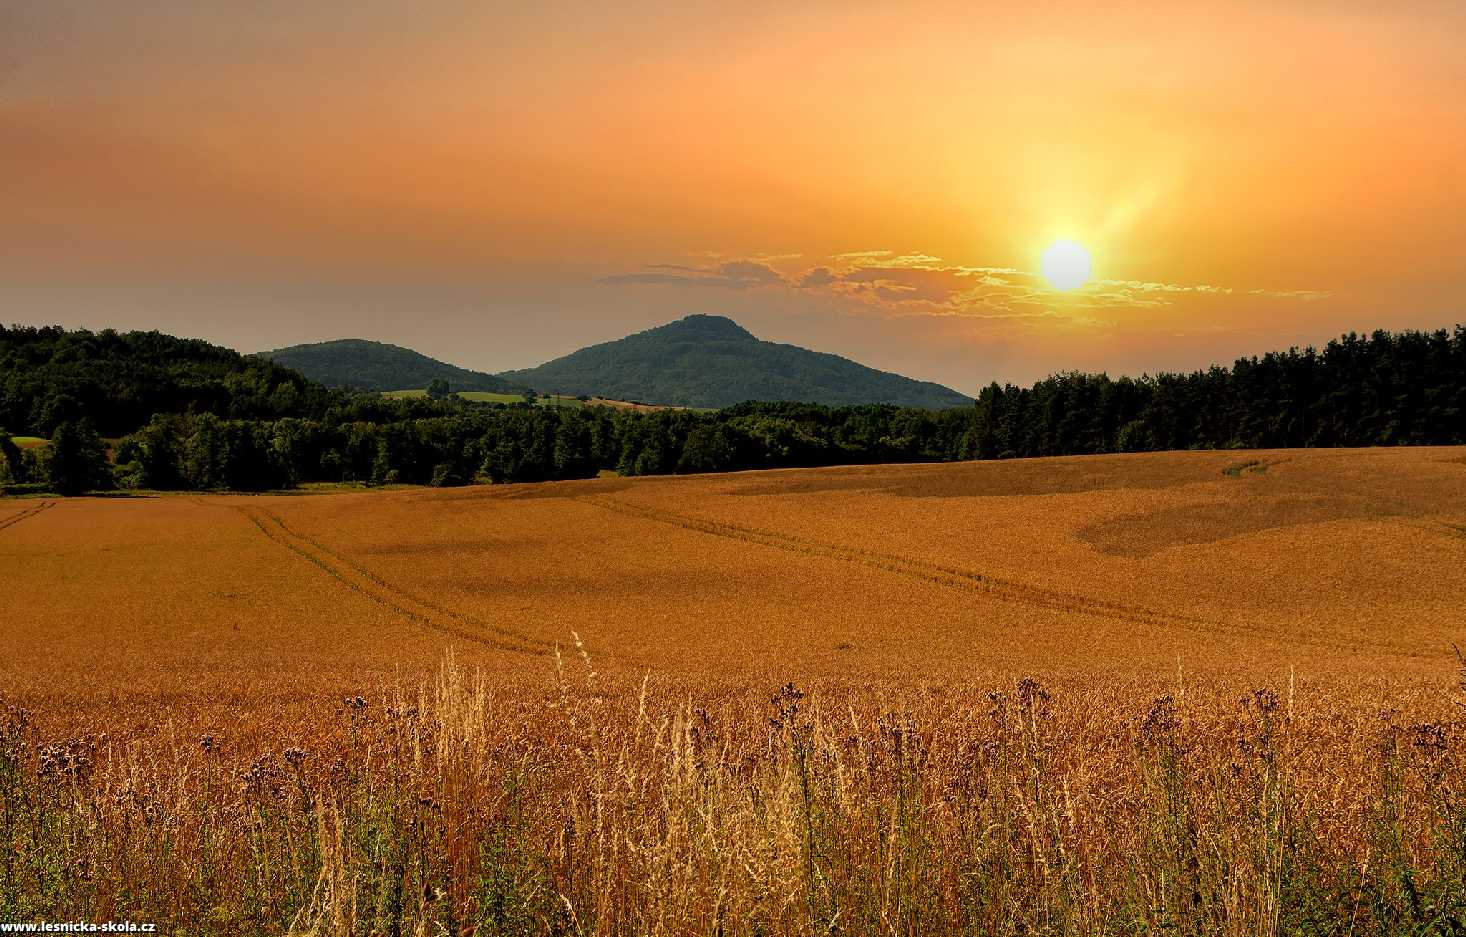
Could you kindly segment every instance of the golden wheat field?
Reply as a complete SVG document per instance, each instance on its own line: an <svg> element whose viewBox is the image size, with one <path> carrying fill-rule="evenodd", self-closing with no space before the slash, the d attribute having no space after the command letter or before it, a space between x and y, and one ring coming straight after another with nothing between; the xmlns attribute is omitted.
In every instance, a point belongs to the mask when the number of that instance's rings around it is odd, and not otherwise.
<svg viewBox="0 0 1466 937"><path fill-rule="evenodd" d="M165 698L195 704L283 699L367 689L394 675L430 673L450 645L461 661L513 682L553 679L553 648L579 633L600 672L763 685L788 680L925 683L1030 675L1077 680L1174 674L1176 668L1256 680L1295 673L1308 683L1367 678L1395 684L1440 677L1466 627L1466 454L1452 448L1395 450L1156 454L943 465L888 466L306 496L196 496L8 502L0 536L6 614L4 680L15 694L82 700Z"/></svg>
<svg viewBox="0 0 1466 937"><path fill-rule="evenodd" d="M1100 933L1160 930L1200 933L1452 932L1466 904L1466 805L1460 797L1463 676L1453 645L1466 635L1466 449L1408 449L1174 453L325 494L0 501L5 824L12 848L0 894L9 919L44 914L162 920L202 933Z"/></svg>

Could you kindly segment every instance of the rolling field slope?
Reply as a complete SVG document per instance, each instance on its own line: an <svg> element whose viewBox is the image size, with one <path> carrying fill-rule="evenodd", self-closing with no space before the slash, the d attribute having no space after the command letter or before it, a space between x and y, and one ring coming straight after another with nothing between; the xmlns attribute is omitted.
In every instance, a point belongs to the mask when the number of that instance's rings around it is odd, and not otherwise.
<svg viewBox="0 0 1466 937"><path fill-rule="evenodd" d="M549 681L555 643L567 648L577 631L602 672L689 676L754 686L798 680L928 682L1033 673L1052 679L1173 675L1177 667L1250 677L1296 669L1299 681L1367 678L1391 683L1442 672L1466 622L1466 455L1460 450L1399 450L1152 454L934 466L882 466L689 477L282 497L218 496L11 502L0 518L0 572L7 594L24 596L5 621L5 684L30 693L176 695L207 706L243 697L333 694L435 666L446 647L515 681Z"/></svg>
<svg viewBox="0 0 1466 937"><path fill-rule="evenodd" d="M205 933L999 933L1434 933L1466 913L1466 800L1461 796L1466 666L1451 649L1466 631L1466 450L1417 449L1168 454L814 470L319 495L0 501L0 586L11 599L0 622L0 788L14 854L0 876L0 898L56 920L83 906Z"/></svg>

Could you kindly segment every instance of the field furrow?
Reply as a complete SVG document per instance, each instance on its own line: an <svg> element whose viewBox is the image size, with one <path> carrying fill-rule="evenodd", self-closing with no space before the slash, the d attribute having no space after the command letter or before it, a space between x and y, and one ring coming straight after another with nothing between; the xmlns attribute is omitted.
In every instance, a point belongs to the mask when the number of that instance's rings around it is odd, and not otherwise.
<svg viewBox="0 0 1466 937"><path fill-rule="evenodd" d="M268 539L317 567L346 588L360 594L413 623L455 637L498 649L531 656L543 656L550 652L543 642L451 611L394 586L357 564L289 529L278 515L263 508L235 505L235 509L246 518Z"/></svg>
<svg viewBox="0 0 1466 937"><path fill-rule="evenodd" d="M41 513L54 506L54 501L44 501L40 505L15 512L0 520L0 530L5 530Z"/></svg>
<svg viewBox="0 0 1466 937"><path fill-rule="evenodd" d="M420 593L389 582L368 568L317 539L292 528L276 513L263 508L255 508L291 537L309 546L331 560L335 564L346 567L386 593L397 597L409 605L428 610L432 615L449 618L500 636L506 640L537 648L540 654L552 649L553 643L524 633L447 607L424 596Z"/></svg>
<svg viewBox="0 0 1466 937"><path fill-rule="evenodd" d="M601 496L579 498L585 502L608 510L715 536L759 544L797 554L826 557L863 565L937 585L979 592L996 600L1052 611L1112 619L1134 624L1180 627L1220 633L1238 633L1222 622L1129 605L1049 589L968 570L897 555L788 534L705 519Z"/></svg>

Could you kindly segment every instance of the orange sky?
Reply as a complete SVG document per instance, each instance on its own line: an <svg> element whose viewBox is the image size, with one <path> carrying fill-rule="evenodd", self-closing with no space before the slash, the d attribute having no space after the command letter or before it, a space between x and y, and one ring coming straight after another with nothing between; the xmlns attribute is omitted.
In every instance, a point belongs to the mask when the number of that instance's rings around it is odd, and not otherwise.
<svg viewBox="0 0 1466 937"><path fill-rule="evenodd" d="M0 320L152 328L205 337L247 350L351 335L394 341L473 368L516 368L696 311L731 315L762 337L802 344L971 391L992 379L1025 381L1070 368L1118 372L1186 368L1371 327L1440 327L1466 320L1466 9L1455 3L1202 2L1189 4L857 4L542 4L514 13L480 2L54 0L0 6ZM1096 281L1076 293L1054 293L1035 274L1041 249L1062 235L1091 249Z"/></svg>

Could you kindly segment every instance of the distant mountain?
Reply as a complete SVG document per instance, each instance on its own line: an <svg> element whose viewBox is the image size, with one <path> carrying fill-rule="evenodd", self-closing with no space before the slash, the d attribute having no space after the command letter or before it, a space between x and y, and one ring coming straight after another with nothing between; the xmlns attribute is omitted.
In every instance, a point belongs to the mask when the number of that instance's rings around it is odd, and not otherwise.
<svg viewBox="0 0 1466 937"><path fill-rule="evenodd" d="M505 372L501 377L533 386L546 393L587 394L614 399L693 407L722 407L749 400L810 402L831 405L882 403L937 409L969 405L973 400L947 387L869 368L837 355L816 352L795 346L760 340L729 318L710 315L695 315L615 341L591 346L532 369Z"/></svg>
<svg viewBox="0 0 1466 937"><path fill-rule="evenodd" d="M445 380L453 391L486 391L517 394L527 388L503 378L454 366L400 346L359 339L341 339L319 343L297 345L261 353L257 356L296 370L310 378L328 386L380 391L389 391L425 388L432 380Z"/></svg>

